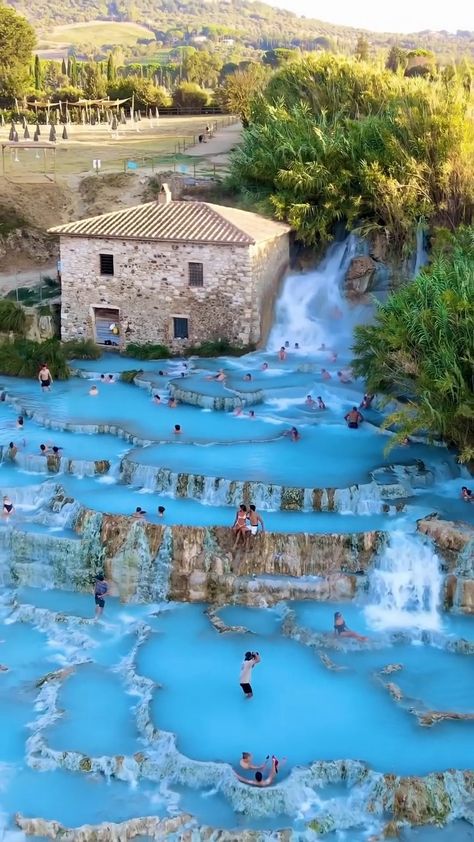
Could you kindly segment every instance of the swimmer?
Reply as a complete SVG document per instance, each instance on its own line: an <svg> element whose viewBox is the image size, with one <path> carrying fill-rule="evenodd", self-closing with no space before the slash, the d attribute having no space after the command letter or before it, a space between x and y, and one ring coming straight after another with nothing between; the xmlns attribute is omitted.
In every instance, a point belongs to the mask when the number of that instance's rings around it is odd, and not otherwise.
<svg viewBox="0 0 474 842"><path fill-rule="evenodd" d="M45 456L48 454L49 448L48 446L44 444L40 444L39 448L40 452L40 455L44 455Z"/></svg>
<svg viewBox="0 0 474 842"><path fill-rule="evenodd" d="M243 380L248 382L252 380L252 376L251 373L248 373L244 375Z"/></svg>
<svg viewBox="0 0 474 842"><path fill-rule="evenodd" d="M166 376L170 373L168 371L164 370L159 370L158 373L159 376Z"/></svg>
<svg viewBox="0 0 474 842"><path fill-rule="evenodd" d="M41 365L38 375L38 378L42 391L50 391L53 380L51 373L46 363Z"/></svg>
<svg viewBox="0 0 474 842"><path fill-rule="evenodd" d="M132 515L132 517L136 519L143 520L145 519L146 511L144 510L139 506L137 506L135 511Z"/></svg>
<svg viewBox="0 0 474 842"><path fill-rule="evenodd" d="M266 778L263 778L263 775L261 771L255 771L255 781L249 780L242 776L235 772L237 779L243 783L253 786L260 787L266 787L270 786L273 782L277 774L278 768L278 762L276 758L272 758L272 765L271 770Z"/></svg>
<svg viewBox="0 0 474 842"><path fill-rule="evenodd" d="M17 455L18 449L14 442L10 442L6 453L6 457L9 459L13 461Z"/></svg>
<svg viewBox="0 0 474 842"><path fill-rule="evenodd" d="M281 346L281 347L278 353L278 357L280 361L285 361L286 359L286 351L284 346Z"/></svg>
<svg viewBox="0 0 474 842"><path fill-rule="evenodd" d="M319 348L318 350L320 351L324 351L326 350L326 346L325 343L322 343Z"/></svg>
<svg viewBox="0 0 474 842"><path fill-rule="evenodd" d="M249 410L248 416L252 419L255 419L256 415L254 410Z"/></svg>
<svg viewBox="0 0 474 842"><path fill-rule="evenodd" d="M16 422L16 428L20 429L24 429L24 419L22 415L19 415Z"/></svg>
<svg viewBox="0 0 474 842"><path fill-rule="evenodd" d="M174 431L173 429L174 434L178 435L181 434L182 430L180 425L179 424L175 424L174 427Z"/></svg>
<svg viewBox="0 0 474 842"><path fill-rule="evenodd" d="M290 345L290 343L287 339L285 342L285 348L288 349L289 349Z"/></svg>
<svg viewBox="0 0 474 842"><path fill-rule="evenodd" d="M335 612L334 617L334 630L337 635L342 637L353 638L363 642L367 641L369 639L365 636L359 635L359 634L349 629L346 624L343 616L341 612Z"/></svg>
<svg viewBox="0 0 474 842"><path fill-rule="evenodd" d="M105 374L101 374L100 376L100 380L101 382L105 382Z"/></svg>
<svg viewBox="0 0 474 842"><path fill-rule="evenodd" d="M320 410L326 410L326 406L321 396L317 396L317 402L319 411Z"/></svg>
<svg viewBox="0 0 474 842"><path fill-rule="evenodd" d="M153 394L153 402L157 405L161 405L161 399L159 394L155 394L154 396Z"/></svg>
<svg viewBox="0 0 474 842"><path fill-rule="evenodd" d="M299 350L300 347L298 342L295 342L294 346L295 350Z"/></svg>
<svg viewBox="0 0 474 842"><path fill-rule="evenodd" d="M4 496L3 497L3 511L2 513L4 517L8 517L12 514L14 513L14 507L12 502L10 498L6 495Z"/></svg>
<svg viewBox="0 0 474 842"><path fill-rule="evenodd" d="M266 762L259 765L254 765L252 761L253 761L253 757L251 753L247 752L242 752L242 756L239 762L239 764L243 769L248 770L260 770L266 767Z"/></svg>
<svg viewBox="0 0 474 842"><path fill-rule="evenodd" d="M63 449L62 447L58 446L53 446L51 449L54 455L60 455L60 451L64 450Z"/></svg>
<svg viewBox="0 0 474 842"><path fill-rule="evenodd" d="M467 502L473 503L474 501L474 494L471 489L465 486L463 486L461 490L461 496L464 501Z"/></svg>
<svg viewBox="0 0 474 842"><path fill-rule="evenodd" d="M96 385L92 385L88 393L91 396L97 396L99 393L99 391Z"/></svg>
<svg viewBox="0 0 474 842"><path fill-rule="evenodd" d="M246 698L250 698L253 696L253 692L250 680L254 666L262 661L259 654L260 653L256 652L246 651L241 667L239 679L241 687Z"/></svg>
<svg viewBox="0 0 474 842"><path fill-rule="evenodd" d="M114 376L111 374L109 374L107 378L107 383L109 383L110 384L115 382L114 380Z"/></svg>
<svg viewBox="0 0 474 842"><path fill-rule="evenodd" d="M375 396L374 394L370 394L366 393L363 398L360 404L360 408L365 409L370 409Z"/></svg>
<svg viewBox="0 0 474 842"><path fill-rule="evenodd" d="M321 371L321 375L323 380L328 380L332 379L332 377L329 371L328 371L324 368L322 368Z"/></svg>
<svg viewBox="0 0 474 842"><path fill-rule="evenodd" d="M299 432L295 426L293 426L289 430L284 432L283 435L286 436L290 437L292 441L298 441L301 437Z"/></svg>
<svg viewBox="0 0 474 842"><path fill-rule="evenodd" d="M352 380L350 375L348 371L342 370L337 372L337 375L340 383L347 384L352 383Z"/></svg>
<svg viewBox="0 0 474 842"><path fill-rule="evenodd" d="M410 438L407 436L405 436L401 442L401 446L406 447L410 446L411 442Z"/></svg>
<svg viewBox="0 0 474 842"><path fill-rule="evenodd" d="M329 358L331 362L336 362L338 357L338 356L337 352L332 351L329 357Z"/></svg>
<svg viewBox="0 0 474 842"><path fill-rule="evenodd" d="M177 408L177 402L176 398L172 397L170 397L167 404L168 408Z"/></svg>
<svg viewBox="0 0 474 842"><path fill-rule="evenodd" d="M261 367L262 372L263 371L267 371L269 367L269 366L268 362L264 362Z"/></svg>
<svg viewBox="0 0 474 842"><path fill-rule="evenodd" d="M364 419L362 415L359 411L355 405L344 417L347 424L350 429L357 429Z"/></svg>
<svg viewBox="0 0 474 842"><path fill-rule="evenodd" d="M157 511L158 517L164 517L165 513L165 507L161 505L159 505Z"/></svg>
<svg viewBox="0 0 474 842"><path fill-rule="evenodd" d="M233 414L236 416L240 416L241 415L243 411L243 407L242 406L238 406L233 410Z"/></svg>
<svg viewBox="0 0 474 842"><path fill-rule="evenodd" d="M316 402L315 401L312 397L311 394L308 394L305 401L305 405L306 405L312 409L316 406Z"/></svg>

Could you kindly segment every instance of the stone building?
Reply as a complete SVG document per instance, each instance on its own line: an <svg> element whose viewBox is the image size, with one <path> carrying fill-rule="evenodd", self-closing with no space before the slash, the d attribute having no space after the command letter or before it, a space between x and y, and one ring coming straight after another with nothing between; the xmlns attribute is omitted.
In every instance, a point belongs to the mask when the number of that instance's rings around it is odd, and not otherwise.
<svg viewBox="0 0 474 842"><path fill-rule="evenodd" d="M164 184L157 201L55 227L49 231L59 235L62 283L61 328L63 339L92 338L101 344L120 346L130 342L165 344L175 351L211 339L223 338L237 345L256 343L265 338L271 323L274 301L282 277L289 264L289 227L246 211L195 201L172 201L169 189Z"/></svg>

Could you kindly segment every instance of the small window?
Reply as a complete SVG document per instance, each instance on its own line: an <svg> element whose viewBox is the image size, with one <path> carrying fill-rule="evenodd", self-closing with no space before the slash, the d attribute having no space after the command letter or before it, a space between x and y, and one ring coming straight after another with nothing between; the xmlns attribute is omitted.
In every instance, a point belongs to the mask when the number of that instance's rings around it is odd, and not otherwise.
<svg viewBox="0 0 474 842"><path fill-rule="evenodd" d="M114 276L114 256L110 254L100 254L100 274L105 275Z"/></svg>
<svg viewBox="0 0 474 842"><path fill-rule="evenodd" d="M198 287L203 287L203 264L201 263L190 262L188 265L189 286Z"/></svg>
<svg viewBox="0 0 474 842"><path fill-rule="evenodd" d="M189 335L188 319L180 317L173 317L173 333L175 339L188 339Z"/></svg>

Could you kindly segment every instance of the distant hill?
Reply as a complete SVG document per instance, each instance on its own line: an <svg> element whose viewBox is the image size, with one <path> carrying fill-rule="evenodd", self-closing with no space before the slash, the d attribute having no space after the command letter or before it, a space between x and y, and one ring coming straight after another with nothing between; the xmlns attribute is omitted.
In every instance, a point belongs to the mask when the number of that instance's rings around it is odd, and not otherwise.
<svg viewBox="0 0 474 842"><path fill-rule="evenodd" d="M121 43L118 28L107 30L107 21L141 24L152 30L148 38L155 38L162 45L189 43L195 35L207 37L211 41L227 36L248 49L269 49L279 46L293 46L305 49L334 49L340 52L352 52L361 30L301 17L293 13L258 1L242 0L60 0L7 0L7 4L23 14L35 25L41 40L48 41L51 28L69 24L88 23L99 20L104 22L102 44L113 45ZM426 31L410 35L402 35L364 32L373 49L387 48L396 43L408 49L423 48L434 50L440 61L444 62L464 56L474 58L474 32L460 31L456 34ZM85 27L84 38L89 37ZM97 45L97 32L93 42Z"/></svg>

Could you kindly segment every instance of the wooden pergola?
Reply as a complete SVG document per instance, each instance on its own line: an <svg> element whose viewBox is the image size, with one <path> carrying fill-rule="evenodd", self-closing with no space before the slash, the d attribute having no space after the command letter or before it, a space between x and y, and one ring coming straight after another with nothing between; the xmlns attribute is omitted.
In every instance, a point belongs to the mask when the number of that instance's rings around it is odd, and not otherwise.
<svg viewBox="0 0 474 842"><path fill-rule="evenodd" d="M43 173L46 179L52 181L56 181L56 143L49 141L33 141L28 140L24 141L6 141L1 143L2 155L2 173L4 178L8 179L5 166L5 150L25 150L27 149L42 150L43 154ZM49 149L52 153L52 161L53 165L50 172L47 171L47 152Z"/></svg>

